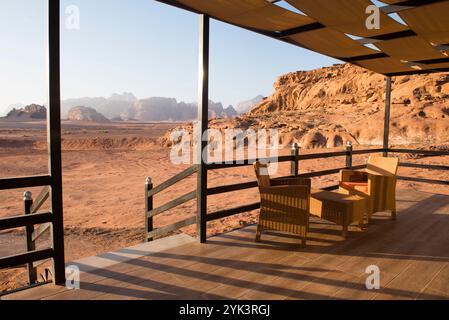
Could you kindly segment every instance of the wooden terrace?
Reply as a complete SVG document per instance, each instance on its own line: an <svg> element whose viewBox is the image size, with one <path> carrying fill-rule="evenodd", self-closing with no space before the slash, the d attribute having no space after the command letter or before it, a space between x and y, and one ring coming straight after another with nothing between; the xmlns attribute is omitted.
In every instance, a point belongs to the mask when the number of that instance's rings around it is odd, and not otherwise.
<svg viewBox="0 0 449 320"><path fill-rule="evenodd" d="M85 272L81 272L81 290L72 290L50 284L7 295L2 299L228 299L449 299L449 232L449 196L405 190L398 190L398 217L396 221L390 220L390 214L378 213L363 233L355 227L351 228L347 240L343 240L338 226L319 220L313 220L308 237L308 246L302 249L296 236L268 232L261 243L254 242L255 226L250 226L211 238L203 245L183 233L101 256L84 259L75 263ZM366 290L365 282L368 276L365 272L368 265L377 265L381 272L381 288L377 290Z"/></svg>

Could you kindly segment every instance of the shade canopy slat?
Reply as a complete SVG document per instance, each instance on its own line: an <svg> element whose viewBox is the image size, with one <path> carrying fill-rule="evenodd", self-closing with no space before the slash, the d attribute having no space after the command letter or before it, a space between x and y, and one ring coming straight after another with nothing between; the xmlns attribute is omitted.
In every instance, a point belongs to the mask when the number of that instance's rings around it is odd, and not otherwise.
<svg viewBox="0 0 449 320"><path fill-rule="evenodd" d="M409 28L399 23L382 12L379 14L380 19L379 28L368 29L366 26L367 16L367 8L374 4L368 0L287 0L287 2L307 15L326 26L338 31L360 37L373 37L386 34L404 31Z"/></svg>
<svg viewBox="0 0 449 320"><path fill-rule="evenodd" d="M391 7L379 11L379 26L375 28L368 28L366 23L372 13L368 8L375 4L369 0L288 0L282 1L254 0L157 0L162 2L207 15L220 21L228 23L275 38L303 48L357 65L378 73L390 76L404 74L447 71L448 63L445 59L449 57L449 0L391 0L381 1ZM390 14L396 10L400 20ZM287 2L291 6L284 6Z"/></svg>

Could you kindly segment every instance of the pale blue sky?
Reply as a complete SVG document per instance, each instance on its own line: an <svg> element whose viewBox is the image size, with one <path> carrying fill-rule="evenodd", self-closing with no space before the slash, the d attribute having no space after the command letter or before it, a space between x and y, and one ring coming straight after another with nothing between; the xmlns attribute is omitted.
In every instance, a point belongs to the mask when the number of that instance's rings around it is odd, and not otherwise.
<svg viewBox="0 0 449 320"><path fill-rule="evenodd" d="M109 96L113 93L132 92L139 98L158 96L172 97L189 102L196 100L197 76L198 19L196 15L150 0L62 0L62 15L65 22L65 7L76 4L80 9L81 29L76 31L63 28L61 48L62 52L62 99L89 96ZM273 91L272 86L276 76L290 71L305 70L331 65L339 61L238 28L214 21L211 28L211 59L210 98L228 105L252 98L258 94L268 95ZM0 111L7 106L16 103L44 103L46 98L46 76L45 61L46 39L46 0L0 0L0 37L2 45L0 64Z"/></svg>

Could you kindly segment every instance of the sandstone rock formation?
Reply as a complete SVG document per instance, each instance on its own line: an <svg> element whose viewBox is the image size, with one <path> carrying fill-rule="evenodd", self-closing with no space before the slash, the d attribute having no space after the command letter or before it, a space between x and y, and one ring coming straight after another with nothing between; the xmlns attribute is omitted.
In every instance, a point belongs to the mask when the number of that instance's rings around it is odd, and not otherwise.
<svg viewBox="0 0 449 320"><path fill-rule="evenodd" d="M68 119L72 121L85 121L99 123L107 123L111 121L109 120L100 113L99 113L94 109L89 107L79 106L71 109L68 114Z"/></svg>
<svg viewBox="0 0 449 320"><path fill-rule="evenodd" d="M342 64L310 71L299 71L279 76L274 85L275 92L256 106L247 114L231 119L217 119L210 122L210 127L221 129L230 128L251 129L278 129L280 136L280 143L286 146L296 141L304 148L339 147L350 141L356 144L371 145L382 145L385 103L385 77L349 64ZM424 143L441 145L449 143L449 74L433 74L395 77L392 84L391 129L390 140L392 144L405 144ZM161 144L166 144L169 135L161 139Z"/></svg>
<svg viewBox="0 0 449 320"><path fill-rule="evenodd" d="M12 121L19 121L38 120L42 120L46 119L47 112L45 107L40 105L35 104L31 104L23 108L18 109L14 108L10 111L8 113L5 117L5 119Z"/></svg>
<svg viewBox="0 0 449 320"><path fill-rule="evenodd" d="M357 142L361 144L381 144L383 132L383 121L385 105L385 80L383 76L349 64L344 64L310 71L289 73L278 78L274 84L275 92L251 111L250 116L258 117L265 114L271 114L276 115L293 113L297 118L290 121L302 123L302 118L313 116L313 129L319 128L321 134L325 135L329 145L337 145L341 142L339 136L345 140L350 136ZM427 143L449 143L449 74L434 74L393 77L392 96L391 141L395 144L407 144L420 142ZM304 137L302 142L308 147L312 147L308 137ZM337 142L332 141L334 134L337 134Z"/></svg>

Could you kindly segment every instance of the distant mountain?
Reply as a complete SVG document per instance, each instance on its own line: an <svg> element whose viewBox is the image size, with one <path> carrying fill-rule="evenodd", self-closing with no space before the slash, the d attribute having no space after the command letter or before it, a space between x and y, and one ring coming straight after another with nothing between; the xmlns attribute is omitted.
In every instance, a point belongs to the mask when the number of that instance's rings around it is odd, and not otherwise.
<svg viewBox="0 0 449 320"><path fill-rule="evenodd" d="M226 108L223 107L221 103L214 103L213 101L209 101L209 118L231 118L237 116L238 114L237 112L232 105L231 105ZM195 116L196 118L196 113Z"/></svg>
<svg viewBox="0 0 449 320"><path fill-rule="evenodd" d="M109 98L99 97L92 98L88 97L74 99L70 99L62 101L62 118L67 118L70 109L79 106L83 106L94 109L109 119L113 119L148 121L186 121L195 119L197 116L197 103L178 102L175 98L155 97L144 99L138 99L131 93L125 93L121 94L112 94ZM229 118L239 115L231 105L224 109L223 104L209 101L209 118Z"/></svg>
<svg viewBox="0 0 449 320"><path fill-rule="evenodd" d="M42 120L46 119L47 112L45 107L40 105L34 104L32 104L18 109L14 108L10 111L7 114L4 118L9 120L16 121Z"/></svg>
<svg viewBox="0 0 449 320"><path fill-rule="evenodd" d="M68 119L72 121L86 121L100 123L107 123L111 121L105 117L100 113L99 113L94 109L89 107L79 106L71 109L70 110L68 114Z"/></svg>
<svg viewBox="0 0 449 320"><path fill-rule="evenodd" d="M88 97L74 99L70 99L62 101L62 108L61 112L62 118L67 118L69 110L74 107L79 106L83 106L94 109L98 112L102 114L106 117L110 119L122 116L122 113L127 112L128 109L133 107L133 105L139 100L131 93L126 93L121 94L114 94L108 98L100 97L96 97L92 98Z"/></svg>
<svg viewBox="0 0 449 320"><path fill-rule="evenodd" d="M134 119L142 121L186 121L195 119L197 116L197 103L191 103L179 102L174 98L152 97L154 98L142 99L135 103L132 108L129 108L126 114L122 114L122 118L127 119ZM209 118L228 118L236 116L237 113L232 106L224 108L222 104L209 101Z"/></svg>
<svg viewBox="0 0 449 320"><path fill-rule="evenodd" d="M264 96L260 95L257 96L250 100L245 101L238 103L235 109L237 112L237 113L241 114L246 113L250 111L264 99Z"/></svg>

